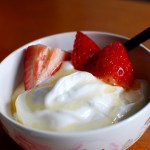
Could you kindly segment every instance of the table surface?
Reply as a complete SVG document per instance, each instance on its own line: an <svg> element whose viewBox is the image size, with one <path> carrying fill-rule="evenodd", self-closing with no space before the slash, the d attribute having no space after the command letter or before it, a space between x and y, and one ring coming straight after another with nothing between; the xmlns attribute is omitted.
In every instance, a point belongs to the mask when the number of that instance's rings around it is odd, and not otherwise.
<svg viewBox="0 0 150 150"><path fill-rule="evenodd" d="M13 1L7 0L1 0L0 3L0 62L8 55L16 49L25 44L36 39L49 35L64 32L81 30L102 31L110 32L122 35L128 37L132 37L150 25L150 1L142 0L111 0L107 1L99 0L53 0L17 0ZM147 131L129 150L150 150L150 127ZM4 132L0 127L0 145L1 149L6 150L13 149L18 150L22 149L10 139ZM150 41L145 41L144 45L150 48Z"/></svg>

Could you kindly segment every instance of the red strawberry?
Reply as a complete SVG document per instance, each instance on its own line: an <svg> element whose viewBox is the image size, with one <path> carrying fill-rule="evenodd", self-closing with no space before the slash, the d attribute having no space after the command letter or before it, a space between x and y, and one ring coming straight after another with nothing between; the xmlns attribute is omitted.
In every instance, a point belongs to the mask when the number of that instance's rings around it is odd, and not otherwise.
<svg viewBox="0 0 150 150"><path fill-rule="evenodd" d="M95 56L100 50L100 49L92 39L91 39L86 35L81 32L78 31L76 35L76 40L75 38L74 46L72 54L72 63L75 69L81 70L85 70L84 71L89 69L88 64L90 64L90 60L91 61L93 60L93 56Z"/></svg>
<svg viewBox="0 0 150 150"><path fill-rule="evenodd" d="M102 79L106 82L110 84L115 85L121 86L127 88L132 85L134 78L133 67L131 62L128 56L127 51L123 45L119 42L115 42L115 43L107 45L105 48L100 51L99 50L98 58L95 64L95 67L92 68L90 72L97 77Z"/></svg>
<svg viewBox="0 0 150 150"><path fill-rule="evenodd" d="M28 47L25 52L24 65L24 82L25 90L31 89L32 88L36 86L46 79L51 76L59 69L61 65L64 60L69 58L70 54L69 52L66 52L58 48L51 48L41 44L37 44L39 45L33 45Z"/></svg>

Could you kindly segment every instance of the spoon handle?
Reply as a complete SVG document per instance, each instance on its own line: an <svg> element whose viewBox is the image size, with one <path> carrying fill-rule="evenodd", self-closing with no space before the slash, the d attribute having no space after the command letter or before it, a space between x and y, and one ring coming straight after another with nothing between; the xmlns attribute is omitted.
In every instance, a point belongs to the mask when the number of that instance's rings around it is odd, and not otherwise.
<svg viewBox="0 0 150 150"><path fill-rule="evenodd" d="M140 44L144 42L149 39L150 39L150 27L149 27L143 31L132 38L126 42L125 41L124 45L128 50L129 51L136 47Z"/></svg>

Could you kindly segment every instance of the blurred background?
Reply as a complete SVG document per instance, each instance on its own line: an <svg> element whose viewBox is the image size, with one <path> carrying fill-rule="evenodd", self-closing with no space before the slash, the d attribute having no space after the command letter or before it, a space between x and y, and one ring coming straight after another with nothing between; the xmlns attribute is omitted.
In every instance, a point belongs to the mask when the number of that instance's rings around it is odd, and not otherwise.
<svg viewBox="0 0 150 150"><path fill-rule="evenodd" d="M150 25L150 0L0 0L0 61L2 61L5 57L16 49L25 44L36 39L53 34L72 31L83 30L99 31L110 32L128 37L132 37L146 28ZM150 129L130 150L150 150L147 146L150 141ZM15 143L4 134L2 130L0 132L0 143L5 150L9 149L10 146L14 147L15 150L22 150ZM150 48L150 41L148 41L143 44L149 48Z"/></svg>
<svg viewBox="0 0 150 150"><path fill-rule="evenodd" d="M63 32L82 30L105 31L123 35L129 37L131 37L150 25L150 5L149 1L141 0L104 0L106 1L100 0L0 0L0 53L6 53L2 56L0 56L0 61L12 51L28 42L45 36ZM150 47L150 45L148 43L147 45Z"/></svg>

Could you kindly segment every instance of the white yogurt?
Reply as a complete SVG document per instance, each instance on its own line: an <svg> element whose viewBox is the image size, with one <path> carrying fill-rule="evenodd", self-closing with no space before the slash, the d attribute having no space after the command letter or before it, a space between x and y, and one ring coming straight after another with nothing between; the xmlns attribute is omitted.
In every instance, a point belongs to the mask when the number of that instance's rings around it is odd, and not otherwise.
<svg viewBox="0 0 150 150"><path fill-rule="evenodd" d="M117 86L113 86L106 83L98 79L88 72L78 71L74 69L70 62L66 61L55 75L44 83L39 87L33 89L18 96L16 102L16 111L15 115L19 121L23 124L34 128L38 128L44 130L48 130L61 132L78 131L89 130L106 126L111 124L117 122L127 116L135 112L144 106L146 102L150 95L147 91L149 85L143 80L138 80L135 82L139 82L139 88L132 88L128 91L121 87Z"/></svg>

